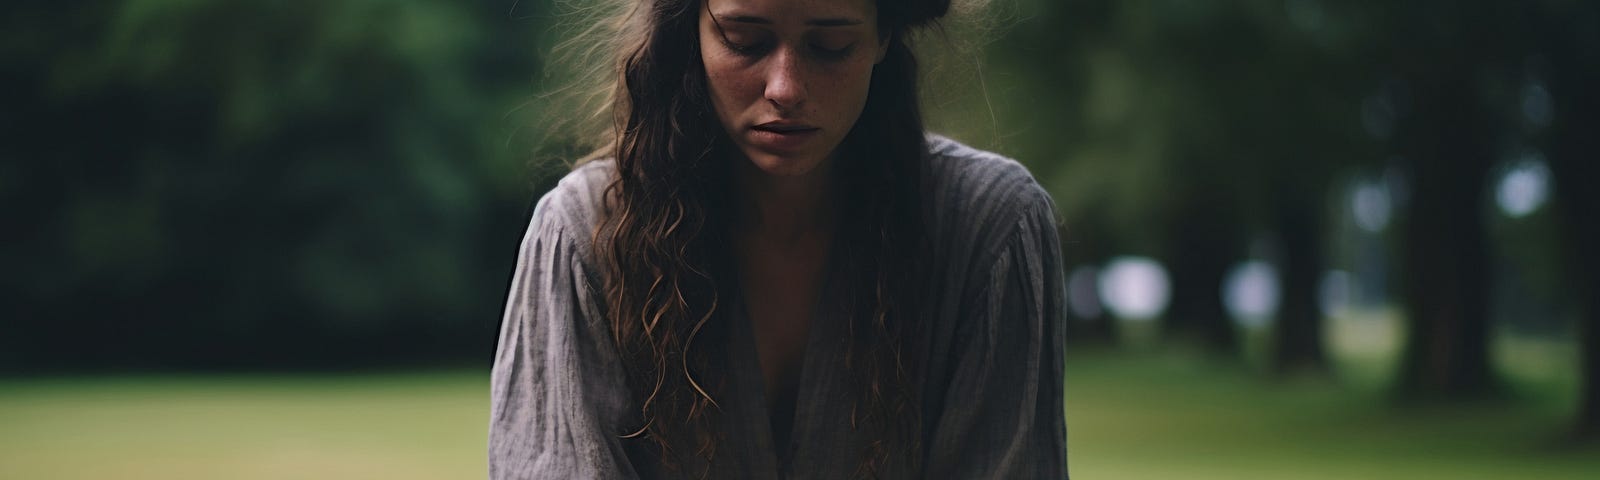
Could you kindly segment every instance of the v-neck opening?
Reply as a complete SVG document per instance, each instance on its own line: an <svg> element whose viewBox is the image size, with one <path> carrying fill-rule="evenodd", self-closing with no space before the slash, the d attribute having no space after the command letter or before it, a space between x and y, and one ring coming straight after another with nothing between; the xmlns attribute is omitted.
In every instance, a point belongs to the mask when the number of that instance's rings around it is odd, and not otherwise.
<svg viewBox="0 0 1600 480"><path fill-rule="evenodd" d="M802 447L798 442L805 433L808 407L813 401L809 398L816 394L815 364L819 359L818 351L830 322L836 314L830 307L836 299L835 291L839 256L836 244L831 244L824 260L821 281L810 315L810 320L801 354L799 370L793 391L791 407L787 413L788 421L787 435L780 439L773 423L773 408L768 406L773 403L767 394L767 379L760 362L761 357L756 340L754 320L750 313L743 282L744 275L737 262L733 263L737 305L733 312L738 318L740 333L737 339L745 345L740 349L742 357L735 360L743 364L753 380L747 388L754 389L755 405L769 450L772 471L781 479L791 472L796 451Z"/></svg>

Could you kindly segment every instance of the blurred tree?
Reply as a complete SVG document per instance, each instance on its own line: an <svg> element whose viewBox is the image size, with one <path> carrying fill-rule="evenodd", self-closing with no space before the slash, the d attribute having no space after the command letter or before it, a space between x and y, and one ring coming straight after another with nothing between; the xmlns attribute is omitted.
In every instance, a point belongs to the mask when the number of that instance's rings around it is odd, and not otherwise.
<svg viewBox="0 0 1600 480"><path fill-rule="evenodd" d="M21 4L4 21L6 65L20 68L7 91L8 157L20 159L1 188L25 224L7 287L26 297L15 325L27 341L6 347L8 368L79 366L297 367L482 357L492 351L493 331L526 205L533 193L513 124L526 119L507 114L531 89L535 25L509 20L502 2L343 0L324 2L127 0Z"/></svg>
<svg viewBox="0 0 1600 480"><path fill-rule="evenodd" d="M1367 59L1358 49L1356 20L1338 4L1318 0L1252 1L1250 10L1265 32L1249 65L1250 73L1239 76L1250 88L1234 101L1247 106L1239 118L1254 135L1241 155L1260 173L1250 203L1263 206L1256 215L1280 245L1281 303L1272 329L1270 361L1274 372L1281 375L1296 372L1327 373L1328 365L1324 335L1323 314L1318 295L1322 273L1327 267L1327 238L1331 235L1328 202L1342 172L1357 166L1369 165L1379 156L1359 121L1361 98L1372 82Z"/></svg>
<svg viewBox="0 0 1600 480"><path fill-rule="evenodd" d="M1350 28L1295 9L1321 8L1315 3L1267 0L1229 4L1083 1L1043 4L1027 16L1040 32L1011 38L996 54L1039 76L1041 67L1064 81L1051 91L1066 90L1065 133L1037 137L1038 152L1074 152L1050 180L1070 223L1115 230L1120 248L1158 254L1173 271L1173 299L1164 324L1168 337L1192 339L1227 357L1235 354L1239 342L1220 295L1224 276L1243 256L1251 232L1270 229L1281 243L1284 300L1274 332L1273 362L1282 370L1322 370L1325 364L1316 291L1321 269L1326 195L1335 173L1367 155L1356 118L1357 93L1370 82L1347 45ZM1069 38L1047 56L1028 46L1048 43L1051 35ZM1019 110L1061 117L1061 111L1015 106ZM1110 218L1098 221L1092 212L1111 211Z"/></svg>
<svg viewBox="0 0 1600 480"><path fill-rule="evenodd" d="M1020 158L1062 159L1034 170L1057 197L1069 227L1104 229L1117 252L1084 255L1084 262L1123 252L1159 256L1173 269L1175 298L1166 320L1173 336L1198 337L1215 351L1231 354L1235 340L1217 295L1223 272L1241 257L1245 238L1257 230L1269 230L1280 243L1283 299L1269 356L1278 372L1326 369L1317 286L1323 269L1329 196L1342 170L1389 161L1398 175L1399 279L1407 331L1396 391L1423 396L1464 397L1492 394L1497 388L1489 357L1490 264L1485 222L1491 169L1520 142L1513 120L1529 55L1542 59L1556 115L1549 128L1548 148L1576 294L1585 304L1579 334L1584 343L1583 408L1576 421L1580 432L1600 431L1600 332L1596 256L1595 189L1572 185L1595 179L1596 75L1600 28L1593 3L1573 0L1441 2L1324 2L1316 0L1266 0L1219 4L1199 2L1074 0L1021 2L1024 22L998 42L993 63L1001 86L1027 92L1000 108L1017 128L1009 146ZM1037 125L1060 126L1039 133Z"/></svg>
<svg viewBox="0 0 1600 480"><path fill-rule="evenodd" d="M1239 352L1239 340L1220 293L1228 270L1245 255L1249 215L1242 186L1258 177L1239 153L1250 146L1252 133L1230 121L1241 105L1234 102L1243 89L1230 73L1246 67L1247 52L1253 51L1262 31L1232 5L1153 2L1122 2L1117 9L1124 17L1114 38L1128 50L1129 62L1138 76L1133 88L1141 93L1130 128L1149 130L1159 136L1158 166L1163 172L1148 187L1162 191L1152 217L1160 226L1155 229L1160 259L1171 269L1172 301L1163 319L1163 334L1171 339L1195 343L1220 358L1231 358Z"/></svg>
<svg viewBox="0 0 1600 480"><path fill-rule="evenodd" d="M1021 129L1011 147L1020 158L1060 158L1052 168L1035 170L1055 196L1067 223L1069 249L1073 232L1115 246L1119 251L1086 252L1081 261L1102 262L1112 254L1135 254L1159 257L1172 273L1172 300L1163 319L1164 336L1196 343L1225 357L1236 354L1238 342L1219 295L1220 281L1233 261L1242 256L1244 236L1230 150L1213 148L1227 142L1217 138L1219 119L1229 107L1203 94L1216 84L1196 84L1200 70L1218 67L1207 62L1228 54L1215 44L1237 41L1237 35L1215 40L1207 35L1227 28L1206 23L1214 18L1194 19L1188 4L1078 0L1063 2L1026 2L1020 16L1029 20L1013 29L994 49L997 77L1014 74L1019 92L1046 92L1011 99L1014 103L1001 107ZM1196 40L1209 42L1190 51L1177 47ZM1029 129L1048 125L1048 131Z"/></svg>
<svg viewBox="0 0 1600 480"><path fill-rule="evenodd" d="M1489 278L1486 230L1486 188L1507 126L1497 98L1511 65L1518 64L1509 34L1514 21L1509 2L1488 1L1463 2L1414 2L1408 3L1376 2L1372 53L1379 59L1378 70L1393 72L1399 82L1402 114L1397 118L1392 142L1408 178L1403 217L1401 281L1408 329L1397 387L1403 392L1426 396L1477 396L1497 389L1490 367L1488 347Z"/></svg>
<svg viewBox="0 0 1600 480"><path fill-rule="evenodd" d="M1600 178L1600 137L1595 136L1600 127L1600 50L1600 5L1593 2L1550 0L1525 4L1529 21L1525 32L1536 68L1548 87L1553 106L1547 134L1548 158L1554 181L1555 208L1560 218L1571 295L1581 306L1577 329L1580 348L1580 395L1573 431L1578 438L1590 441L1600 440L1600 248L1600 222L1595 218L1600 212L1600 190L1590 184Z"/></svg>

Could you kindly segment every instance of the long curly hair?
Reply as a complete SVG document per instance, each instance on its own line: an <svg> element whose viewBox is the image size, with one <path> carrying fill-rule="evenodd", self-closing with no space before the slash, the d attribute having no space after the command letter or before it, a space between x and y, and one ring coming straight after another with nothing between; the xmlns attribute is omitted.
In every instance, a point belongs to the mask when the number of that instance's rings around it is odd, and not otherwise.
<svg viewBox="0 0 1600 480"><path fill-rule="evenodd" d="M609 25L615 59L607 76L614 79L602 108L611 122L606 142L591 158L614 158L617 173L606 191L606 215L593 234L604 273L604 310L640 414L635 427L618 435L651 442L669 469L685 445L709 462L715 457L719 435L712 424L720 408L715 399L724 385L729 295L737 291L730 274L729 239L732 146L713 112L697 39L698 16L704 0L635 0ZM846 279L849 336L846 362L860 388L849 421L874 439L862 454L859 476L877 477L896 451L910 465L920 465L921 426L909 337L918 328L913 295L923 247L924 128L918 100L917 62L909 44L912 31L934 23L950 9L950 0L877 0L878 29L889 43L884 60L874 67L865 109L839 147L841 159L832 170L842 196L835 248Z"/></svg>

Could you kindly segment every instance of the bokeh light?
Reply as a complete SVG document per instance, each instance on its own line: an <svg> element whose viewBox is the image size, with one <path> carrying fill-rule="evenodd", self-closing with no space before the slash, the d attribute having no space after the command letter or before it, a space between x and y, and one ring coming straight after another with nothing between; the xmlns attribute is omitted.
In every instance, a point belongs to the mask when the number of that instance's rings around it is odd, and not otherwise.
<svg viewBox="0 0 1600 480"><path fill-rule="evenodd" d="M1280 290L1278 274L1275 268L1266 262L1258 260L1250 260L1236 265L1228 274L1224 282L1222 293L1224 304L1236 322L1244 327L1256 328L1263 327L1270 323L1280 304Z"/></svg>
<svg viewBox="0 0 1600 480"><path fill-rule="evenodd" d="M1390 193L1383 183L1371 182L1360 182L1351 194L1351 210L1357 225L1362 229L1368 232L1377 233L1383 231L1388 224L1391 216L1392 205Z"/></svg>
<svg viewBox="0 0 1600 480"><path fill-rule="evenodd" d="M1166 307L1170 298L1170 282L1167 272L1160 263L1147 257L1130 256L1112 258L1098 279L1103 302L1117 318L1134 321L1150 321L1159 317Z"/></svg>
<svg viewBox="0 0 1600 480"><path fill-rule="evenodd" d="M1531 214L1544 204L1549 194L1551 175L1542 154L1536 151L1530 151L1522 155L1520 159L1509 167L1501 177L1498 183L1495 196L1497 204L1502 212L1509 217L1518 218Z"/></svg>

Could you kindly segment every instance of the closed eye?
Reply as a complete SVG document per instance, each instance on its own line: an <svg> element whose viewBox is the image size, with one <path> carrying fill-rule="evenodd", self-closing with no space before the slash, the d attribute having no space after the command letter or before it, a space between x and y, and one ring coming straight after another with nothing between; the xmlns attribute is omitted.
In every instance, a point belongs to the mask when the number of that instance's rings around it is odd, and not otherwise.
<svg viewBox="0 0 1600 480"><path fill-rule="evenodd" d="M841 48L833 49L827 48L820 45L812 45L813 52L819 59L831 61L841 60L848 57L854 50L856 44L850 44Z"/></svg>
<svg viewBox="0 0 1600 480"><path fill-rule="evenodd" d="M763 42L745 43L735 42L724 37L721 42L728 50L737 55L747 57L760 57L769 52L773 46L773 42ZM853 52L856 45L852 44L839 48L827 48L821 45L813 44L810 48L814 57L824 61L838 61L849 57Z"/></svg>
<svg viewBox="0 0 1600 480"><path fill-rule="evenodd" d="M723 35L722 43L726 48L737 55L748 57L757 57L766 53L770 48L770 42L742 43L734 42Z"/></svg>

